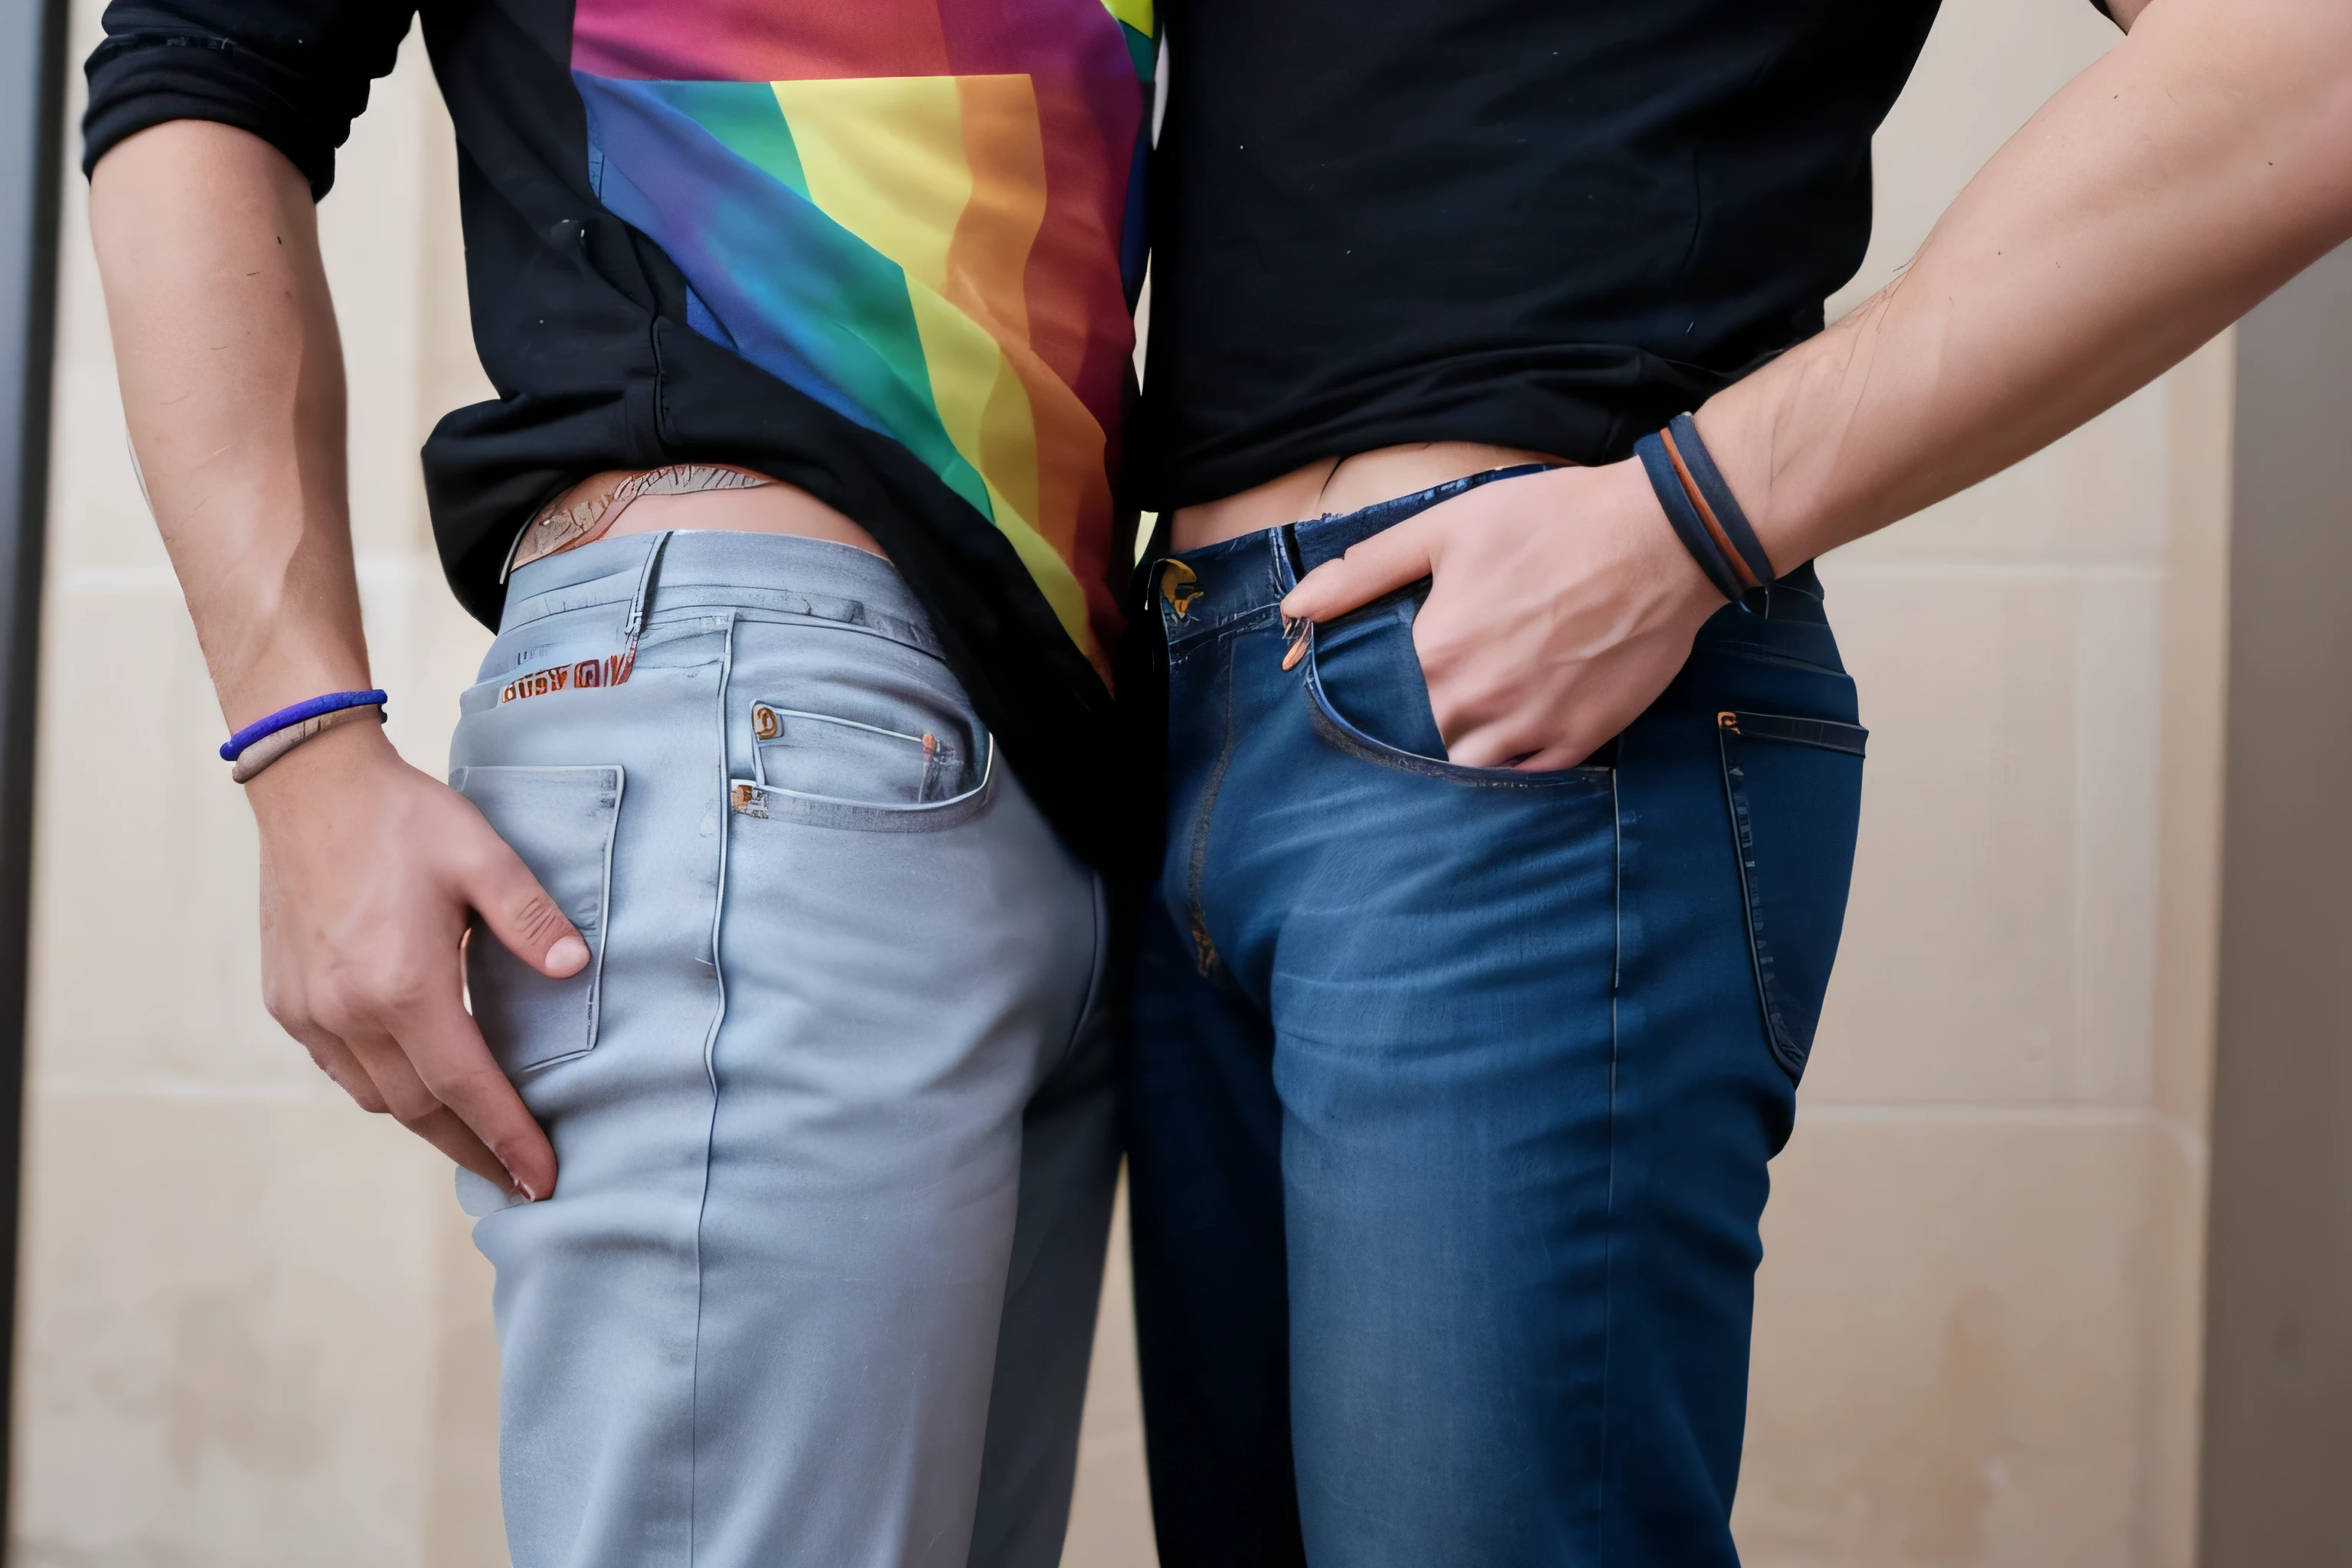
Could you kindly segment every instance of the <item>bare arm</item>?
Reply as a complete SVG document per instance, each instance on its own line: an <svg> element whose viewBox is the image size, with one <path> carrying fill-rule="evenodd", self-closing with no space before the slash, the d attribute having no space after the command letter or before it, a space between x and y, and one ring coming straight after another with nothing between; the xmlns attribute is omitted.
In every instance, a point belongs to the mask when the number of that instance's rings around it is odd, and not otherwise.
<svg viewBox="0 0 2352 1568"><path fill-rule="evenodd" d="M204 121L174 121L143 132L110 150L92 174L91 219L129 427L160 530L184 593L227 722L233 729L304 698L371 685L347 517L343 364L307 182L272 146L244 132ZM404 763L375 724L342 725L296 749L247 786L260 830L265 984L271 1011L330 1075L368 1110L390 1112L476 1173L543 1197L553 1188L554 1157L546 1139L491 1058L462 1003L459 952L470 906L523 959L553 976L577 972L587 948L528 871L464 798Z"/></svg>
<svg viewBox="0 0 2352 1568"><path fill-rule="evenodd" d="M1895 521L2025 458L2156 377L2352 232L2352 6L2342 0L2147 0L2115 6L2130 36L2053 98L1962 192L1903 278L1836 325L1712 400L1697 415L1699 427L1780 571ZM1319 621L1433 572L1436 584L1414 628L1438 720L1458 762L1547 767L1576 762L1625 725L1665 688L1718 599L1667 528L1638 464L1628 462L1488 486L1378 536L1301 584L1285 609Z"/></svg>
<svg viewBox="0 0 2352 1568"><path fill-rule="evenodd" d="M1706 405L1699 426L1778 564L1790 565L1918 510L2028 456L2154 379L2352 233L2352 7L2338 0L2156 0L2137 13L2128 39L2063 89L2000 151L1947 211L1906 274L1839 323Z"/></svg>

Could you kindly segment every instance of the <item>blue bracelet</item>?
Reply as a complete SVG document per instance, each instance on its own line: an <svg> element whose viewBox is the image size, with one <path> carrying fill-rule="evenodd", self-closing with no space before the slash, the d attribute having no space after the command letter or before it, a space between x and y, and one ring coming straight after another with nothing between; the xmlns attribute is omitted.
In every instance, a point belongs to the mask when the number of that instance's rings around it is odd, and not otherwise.
<svg viewBox="0 0 2352 1568"><path fill-rule="evenodd" d="M380 689L332 693L304 700L273 713L235 732L218 750L224 762L235 763L248 747L272 734L317 717L345 709L365 706L383 706L388 702L388 693Z"/></svg>
<svg viewBox="0 0 2352 1568"><path fill-rule="evenodd" d="M1641 437L1633 445L1655 495L1675 531L1712 584L1727 601L1738 603L1746 592L1696 510L1658 433Z"/></svg>
<svg viewBox="0 0 2352 1568"><path fill-rule="evenodd" d="M1776 577L1770 560L1737 500L1714 462L1689 414L1677 416L1670 424L1666 434L1673 453L1680 458L1708 511L1759 586L1772 583Z"/></svg>

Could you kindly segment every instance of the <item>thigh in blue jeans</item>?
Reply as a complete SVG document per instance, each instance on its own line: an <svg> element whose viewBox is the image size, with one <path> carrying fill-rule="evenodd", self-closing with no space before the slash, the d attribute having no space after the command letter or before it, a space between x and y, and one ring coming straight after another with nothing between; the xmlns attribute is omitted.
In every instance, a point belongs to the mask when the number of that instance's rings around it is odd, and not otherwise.
<svg viewBox="0 0 2352 1568"><path fill-rule="evenodd" d="M1167 1564L1727 1564L1766 1163L1784 1142L1842 920L1858 809L1863 734L1809 567L1716 616L1673 688L1591 764L1549 773L1467 768L1445 762L1412 648L1412 592L1312 631L1297 658L1274 605L1300 573L1378 528L1458 492L1459 486L1206 549L1157 568L1170 695L1168 847L1139 939L1133 1040L1124 1068L1141 1346L1156 1523Z"/></svg>

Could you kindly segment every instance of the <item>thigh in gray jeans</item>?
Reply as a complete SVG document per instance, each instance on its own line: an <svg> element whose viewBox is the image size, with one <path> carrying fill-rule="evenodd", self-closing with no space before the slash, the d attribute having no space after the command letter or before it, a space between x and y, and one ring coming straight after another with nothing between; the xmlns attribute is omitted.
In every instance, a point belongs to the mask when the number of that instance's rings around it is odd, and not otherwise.
<svg viewBox="0 0 2352 1568"><path fill-rule="evenodd" d="M1116 1164L1101 1001L1107 938L1100 886L1029 802L943 662L921 610L887 562L844 545L779 536L694 532L607 540L519 570L501 633L462 708L451 777L530 866L590 942L590 966L562 983L530 973L479 931L469 944L470 999L494 1050L552 1137L561 1173L551 1199L509 1206L490 1184L459 1173L480 1248L498 1268L504 1507L517 1568L1054 1564L1060 1552Z"/></svg>

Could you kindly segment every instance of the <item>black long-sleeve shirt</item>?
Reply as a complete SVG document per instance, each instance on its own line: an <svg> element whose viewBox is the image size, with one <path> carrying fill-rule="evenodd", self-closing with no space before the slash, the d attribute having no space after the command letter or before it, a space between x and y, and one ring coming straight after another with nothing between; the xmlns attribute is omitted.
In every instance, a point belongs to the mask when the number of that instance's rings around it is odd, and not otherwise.
<svg viewBox="0 0 2352 1568"><path fill-rule="evenodd" d="M89 66L86 167L135 132L175 119L218 121L264 137L325 194L338 148L418 15L456 134L475 343L499 397L443 418L422 455L436 534L449 583L470 611L495 624L509 547L532 510L566 484L596 471L701 460L748 466L803 489L871 531L927 606L950 662L1033 796L1077 847L1099 858L1127 805L1102 672L1117 634L1129 532L1114 492L1129 372L1153 37L1150 0L858 0L848 5L767 0L118 0Z"/></svg>

